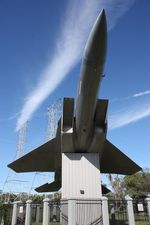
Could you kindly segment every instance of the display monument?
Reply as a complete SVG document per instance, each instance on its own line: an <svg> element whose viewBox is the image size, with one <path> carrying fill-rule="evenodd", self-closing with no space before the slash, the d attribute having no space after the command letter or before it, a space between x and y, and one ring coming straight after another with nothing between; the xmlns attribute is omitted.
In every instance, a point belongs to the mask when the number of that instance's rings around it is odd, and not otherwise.
<svg viewBox="0 0 150 225"><path fill-rule="evenodd" d="M100 173L123 174L127 175L132 174L142 169L110 142L106 139L107 129L107 117L108 99L97 99L100 86L104 73L104 68L106 55L107 41L107 29L105 12L103 9L97 18L87 41L83 55L76 104L74 104L74 98L64 98L63 105L63 113L58 125L56 137L15 161L8 165L9 167L17 172L31 172L35 171L46 172L55 172L55 180L51 183L47 183L35 189L38 192L53 192L58 191L61 187L62 199L70 199L83 200L87 201L82 209L78 210L78 214L75 216L76 224L101 224L101 216L100 204L91 204L89 210L88 205L89 201L95 201L101 198L102 194L101 182L100 177ZM62 209L62 213L67 219L67 211Z"/></svg>

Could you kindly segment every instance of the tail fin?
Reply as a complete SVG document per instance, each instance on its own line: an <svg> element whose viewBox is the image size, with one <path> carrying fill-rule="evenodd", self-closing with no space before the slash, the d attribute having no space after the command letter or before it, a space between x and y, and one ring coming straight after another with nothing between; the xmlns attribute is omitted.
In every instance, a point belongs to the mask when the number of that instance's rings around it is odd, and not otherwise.
<svg viewBox="0 0 150 225"><path fill-rule="evenodd" d="M110 192L112 191L110 190L104 185L102 185L102 194L106 194Z"/></svg>
<svg viewBox="0 0 150 225"><path fill-rule="evenodd" d="M25 155L13 162L8 165L10 168L17 172L32 172L37 171L44 172L48 171L53 172L55 171L55 161L58 160L60 154L59 151L60 149L59 144L57 140L57 138L55 138L40 146L34 150ZM58 153L58 158L57 156Z"/></svg>
<svg viewBox="0 0 150 225"><path fill-rule="evenodd" d="M36 188L35 191L40 192L54 192L58 191L61 187L61 183L58 181L54 181L51 183L46 183Z"/></svg>
<svg viewBox="0 0 150 225"><path fill-rule="evenodd" d="M107 140L106 141L104 146L104 150L100 160L100 169L102 173L113 173L117 174L130 175L135 173L141 170L142 168L140 167L134 162L129 158L115 146Z"/></svg>

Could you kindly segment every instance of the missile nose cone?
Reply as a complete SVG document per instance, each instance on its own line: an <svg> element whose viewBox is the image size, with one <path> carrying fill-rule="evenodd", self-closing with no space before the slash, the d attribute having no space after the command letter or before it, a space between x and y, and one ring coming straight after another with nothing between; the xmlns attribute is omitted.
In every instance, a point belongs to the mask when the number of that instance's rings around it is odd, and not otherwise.
<svg viewBox="0 0 150 225"><path fill-rule="evenodd" d="M106 20L105 10L103 9L102 9L99 15Z"/></svg>
<svg viewBox="0 0 150 225"><path fill-rule="evenodd" d="M84 57L83 55L85 62L86 62L96 68L100 65L102 66L105 62L106 51L107 43L107 26L106 19L105 10L103 9L98 16L87 41L84 53Z"/></svg>

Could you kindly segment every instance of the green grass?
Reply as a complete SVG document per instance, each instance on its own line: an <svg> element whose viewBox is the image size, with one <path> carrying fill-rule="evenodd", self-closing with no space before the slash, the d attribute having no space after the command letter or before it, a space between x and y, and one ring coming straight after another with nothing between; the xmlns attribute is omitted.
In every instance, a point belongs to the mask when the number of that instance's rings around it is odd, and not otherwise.
<svg viewBox="0 0 150 225"><path fill-rule="evenodd" d="M150 223L144 222L135 222L135 225L150 225ZM60 225L60 223L58 222L54 222L52 223L51 221L50 225ZM32 223L32 225L42 225L42 223ZM120 224L124 225L123 224L126 225L128 224L126 223L119 223L119 225L122 225ZM116 224L118 224L117 222Z"/></svg>
<svg viewBox="0 0 150 225"><path fill-rule="evenodd" d="M143 222L139 221L141 222L135 222L136 225L150 225L148 222Z"/></svg>
<svg viewBox="0 0 150 225"><path fill-rule="evenodd" d="M112 223L114 222L110 221L110 225L129 225L128 221L122 221L116 220L114 224ZM135 225L150 225L150 223L149 223L146 221L135 221Z"/></svg>
<svg viewBox="0 0 150 225"><path fill-rule="evenodd" d="M50 222L50 225L60 225L60 223L58 222ZM38 223L34 222L34 223L31 224L33 225L42 225L42 223Z"/></svg>

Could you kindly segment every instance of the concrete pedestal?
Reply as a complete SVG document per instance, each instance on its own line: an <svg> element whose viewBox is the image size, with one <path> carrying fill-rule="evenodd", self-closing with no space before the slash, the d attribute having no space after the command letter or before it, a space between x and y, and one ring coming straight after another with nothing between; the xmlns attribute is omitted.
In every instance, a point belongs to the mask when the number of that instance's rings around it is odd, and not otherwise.
<svg viewBox="0 0 150 225"><path fill-rule="evenodd" d="M66 223L63 220L63 224L70 224L68 225L80 224L84 224L84 225L92 223L93 224L102 224L101 201L100 199L102 195L101 190L99 158L99 153L63 153L62 156L62 200L68 200L69 204L65 205L62 205L61 210L62 219L65 218Z"/></svg>

